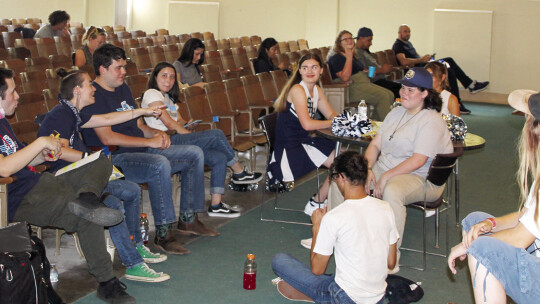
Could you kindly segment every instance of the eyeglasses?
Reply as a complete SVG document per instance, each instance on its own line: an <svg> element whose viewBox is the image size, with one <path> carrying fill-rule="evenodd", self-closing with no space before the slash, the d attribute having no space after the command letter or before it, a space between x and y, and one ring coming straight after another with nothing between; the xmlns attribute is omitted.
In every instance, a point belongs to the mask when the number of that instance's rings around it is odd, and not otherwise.
<svg viewBox="0 0 540 304"><path fill-rule="evenodd" d="M319 70L320 68L320 66L316 65L312 65L314 66L301 66L300 69L301 70L305 72L308 72L306 71L311 70L315 72Z"/></svg>
<svg viewBox="0 0 540 304"><path fill-rule="evenodd" d="M339 41L355 40L354 39L353 37L347 37L349 38L344 38Z"/></svg>

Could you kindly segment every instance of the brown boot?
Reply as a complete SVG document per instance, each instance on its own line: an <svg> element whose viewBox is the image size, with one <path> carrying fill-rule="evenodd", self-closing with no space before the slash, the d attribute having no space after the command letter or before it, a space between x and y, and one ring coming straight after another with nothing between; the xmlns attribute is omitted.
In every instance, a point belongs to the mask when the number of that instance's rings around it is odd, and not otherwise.
<svg viewBox="0 0 540 304"><path fill-rule="evenodd" d="M178 222L178 231L183 234L191 235L206 236L218 236L220 233L216 230L208 226L203 223L196 217L195 221L192 223L186 223L180 220Z"/></svg>
<svg viewBox="0 0 540 304"><path fill-rule="evenodd" d="M169 254L173 254L180 255L188 254L190 251L182 246L180 242L177 240L175 238L171 231L169 231L167 237L163 238L161 238L156 235L154 242L157 247L163 251Z"/></svg>

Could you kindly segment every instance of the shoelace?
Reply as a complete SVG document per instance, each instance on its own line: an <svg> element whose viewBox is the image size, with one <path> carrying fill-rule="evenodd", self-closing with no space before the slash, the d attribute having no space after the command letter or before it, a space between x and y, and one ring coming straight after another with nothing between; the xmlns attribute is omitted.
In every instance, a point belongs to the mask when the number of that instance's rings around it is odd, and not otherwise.
<svg viewBox="0 0 540 304"><path fill-rule="evenodd" d="M159 273L154 270L150 268L149 268L147 264L142 264L142 267L143 271L152 275L157 275L155 276L162 274L162 272L159 272Z"/></svg>
<svg viewBox="0 0 540 304"><path fill-rule="evenodd" d="M148 247L144 245L140 246L142 247L146 254L148 254L150 256L154 256L158 257L161 255L158 253L152 253Z"/></svg>

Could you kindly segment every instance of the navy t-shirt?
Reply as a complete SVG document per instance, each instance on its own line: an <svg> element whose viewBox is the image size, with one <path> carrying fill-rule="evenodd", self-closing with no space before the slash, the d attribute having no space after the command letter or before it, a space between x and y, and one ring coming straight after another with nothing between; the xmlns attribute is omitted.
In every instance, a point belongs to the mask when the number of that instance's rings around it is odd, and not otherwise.
<svg viewBox="0 0 540 304"><path fill-rule="evenodd" d="M23 198L39 181L40 175L32 171L26 166L12 175L17 177L17 181L8 185L8 220L13 222L13 218ZM2 139L0 146L1 153L5 156L10 155L25 147L16 137L7 119L3 118L0 121L0 135Z"/></svg>
<svg viewBox="0 0 540 304"><path fill-rule="evenodd" d="M329 68L332 78L333 79L339 78L336 74L343 70L346 62L346 58L344 55L340 54L336 54L332 56L331 56L328 61ZM363 71L364 68L361 62L355 57L353 57L352 70L351 76L359 72Z"/></svg>
<svg viewBox="0 0 540 304"><path fill-rule="evenodd" d="M88 152L88 149L84 143L79 132L77 132L77 120L75 114L67 105L59 104L53 108L50 112L47 113L41 124L38 132L38 136L48 136L55 131L60 132L60 137L69 141L70 148L84 152ZM62 160L60 160L53 162L48 162L50 166L50 171L56 171L66 166L72 162ZM90 120L91 117L85 113L80 113L81 121L80 125L83 125Z"/></svg>
<svg viewBox="0 0 540 304"><path fill-rule="evenodd" d="M130 90L127 84L123 84L116 88L114 92L106 90L94 81L93 84L96 89L94 96L95 98L95 103L84 108L81 112L89 116L109 113L117 111L130 111L136 108L135 103ZM144 133L137 125L137 119L133 119L126 122L112 126L111 128L113 132L120 133L124 135L144 138ZM84 141L88 147L94 146L99 147L104 146L93 129L83 129L82 132ZM118 154L128 152L147 152L147 147L120 147L112 154Z"/></svg>
<svg viewBox="0 0 540 304"><path fill-rule="evenodd" d="M405 54L405 58L420 58L411 42L405 43L402 41L398 39L396 39L395 43L394 43L392 48L396 56L401 53Z"/></svg>

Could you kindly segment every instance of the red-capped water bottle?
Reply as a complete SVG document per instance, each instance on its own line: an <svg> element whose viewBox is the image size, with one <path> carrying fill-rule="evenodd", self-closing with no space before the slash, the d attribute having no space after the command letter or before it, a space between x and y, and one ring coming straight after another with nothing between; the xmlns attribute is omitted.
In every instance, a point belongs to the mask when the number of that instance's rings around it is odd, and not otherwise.
<svg viewBox="0 0 540 304"><path fill-rule="evenodd" d="M248 290L252 290L256 289L256 283L257 265L255 261L255 257L254 254L248 254L244 266L243 287L243 288Z"/></svg>

